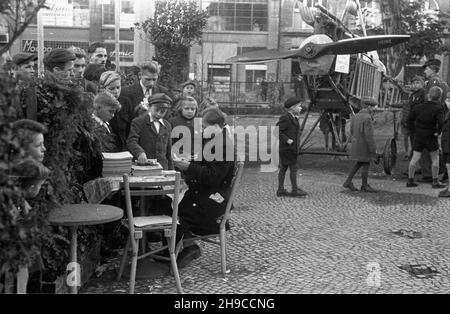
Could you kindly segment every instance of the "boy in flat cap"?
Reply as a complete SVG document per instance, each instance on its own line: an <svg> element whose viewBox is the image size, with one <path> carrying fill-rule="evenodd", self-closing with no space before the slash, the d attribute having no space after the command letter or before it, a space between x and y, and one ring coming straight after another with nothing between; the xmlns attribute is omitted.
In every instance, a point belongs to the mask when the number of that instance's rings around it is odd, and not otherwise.
<svg viewBox="0 0 450 314"><path fill-rule="evenodd" d="M279 167L277 196L289 196L300 197L305 196L308 194L297 186L297 174L298 168L297 164L298 148L298 142L299 122L297 117L300 113L303 105L302 100L295 97L291 97L285 101L284 106L287 110L285 114L281 116L277 124L279 131L279 156L280 163ZM292 192L288 193L284 186L285 176L289 167L290 173L290 179L292 188Z"/></svg>
<svg viewBox="0 0 450 314"><path fill-rule="evenodd" d="M153 94L148 99L148 104L149 108L148 112L134 119L131 124L130 133L127 142L127 146L132 155L136 158L139 165L143 165L147 164L149 158L157 160L165 170L173 170L173 162L171 154L171 126L169 122L163 118L170 106L172 101L168 96L162 93Z"/></svg>
<svg viewBox="0 0 450 314"><path fill-rule="evenodd" d="M362 192L377 192L368 183L368 175L370 164L370 162L376 160L377 158L372 118L373 107L378 104L371 98L363 98L361 101L362 108L351 120L350 131L351 139L351 149L350 158L356 161L343 185L346 188L352 191L357 191L358 189L353 185L352 180L357 171L362 168L361 172L362 184L360 190Z"/></svg>
<svg viewBox="0 0 450 314"><path fill-rule="evenodd" d="M11 66L12 75L18 82L16 88L20 96L20 103L22 108L21 117L29 117L33 119L35 118L35 113L34 105L28 105L31 103L35 104L36 100L35 98L36 93L33 80L32 80L35 73L35 62L37 59L37 55L28 53L19 53L14 55L12 59L12 68Z"/></svg>
<svg viewBox="0 0 450 314"><path fill-rule="evenodd" d="M26 53L19 53L15 55L14 55L12 59L13 65L13 76L18 79L23 79L28 80L32 78L35 72L35 63L38 57L34 54Z"/></svg>
<svg viewBox="0 0 450 314"><path fill-rule="evenodd" d="M58 81L63 82L68 80L73 74L74 62L76 58L75 54L67 49L59 48L55 48L46 54L43 61L46 71L46 75L54 78Z"/></svg>
<svg viewBox="0 0 450 314"><path fill-rule="evenodd" d="M411 142L411 148L413 140L412 137L412 133L408 130L407 125L407 119L410 112L413 107L425 101L425 94L424 87L425 81L423 77L415 74L411 82L411 90L412 92L409 96L408 101L403 104L402 109L401 128L404 139L405 154L405 159L408 160L412 155L412 150L409 145Z"/></svg>
<svg viewBox="0 0 450 314"><path fill-rule="evenodd" d="M409 131L410 130L414 130L413 153L409 166L409 171L407 187L416 187L417 185L414 181L415 167L421 157L423 151L426 149L430 152L432 176L432 188L443 188L444 186L438 181L439 167L439 148L438 137L441 133L444 119L444 111L439 101L441 99L442 89L437 86L433 86L429 92L429 101L419 104L412 108L407 121Z"/></svg>

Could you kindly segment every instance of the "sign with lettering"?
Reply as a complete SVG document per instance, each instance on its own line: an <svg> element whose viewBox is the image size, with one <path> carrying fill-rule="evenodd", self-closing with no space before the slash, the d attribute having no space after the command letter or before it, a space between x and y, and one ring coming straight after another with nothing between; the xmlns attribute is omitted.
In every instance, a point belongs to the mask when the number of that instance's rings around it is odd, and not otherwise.
<svg viewBox="0 0 450 314"><path fill-rule="evenodd" d="M350 59L350 55L337 55L336 58L335 67L335 71L337 72L349 74Z"/></svg>
<svg viewBox="0 0 450 314"><path fill-rule="evenodd" d="M89 43L87 42L59 41L44 41L44 53L46 53L56 48L68 48L72 46L80 47L81 48L85 50L89 47ZM22 50L23 52L32 53L37 53L38 50L37 46L37 40L22 40Z"/></svg>
<svg viewBox="0 0 450 314"><path fill-rule="evenodd" d="M44 25L62 26L73 26L73 5L68 3L68 0L58 1L47 1L47 5L50 9L42 9L42 16Z"/></svg>

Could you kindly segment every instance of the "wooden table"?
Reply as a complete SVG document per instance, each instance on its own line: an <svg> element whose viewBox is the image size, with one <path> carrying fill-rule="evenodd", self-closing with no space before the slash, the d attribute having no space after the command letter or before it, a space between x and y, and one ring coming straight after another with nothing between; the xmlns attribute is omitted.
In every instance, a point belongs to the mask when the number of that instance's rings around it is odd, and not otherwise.
<svg viewBox="0 0 450 314"><path fill-rule="evenodd" d="M120 191L123 178L122 176L109 176L107 177L100 177L85 183L83 187L88 200L91 203L99 203L112 195ZM166 264L160 263L151 259L139 259L136 276L137 279L149 279L157 277L169 272L170 268ZM146 176L129 176L130 183L137 182L155 182L167 180L167 178L174 177L174 171L165 171L163 170L161 174ZM141 216L146 216L146 209L148 205L145 197L140 197L140 209L139 211ZM187 189L186 183L182 180L180 181L181 189L179 196L179 201L180 203ZM145 232L141 241L140 250L141 254L145 253L147 244ZM128 265L124 272L124 277L129 276Z"/></svg>
<svg viewBox="0 0 450 314"><path fill-rule="evenodd" d="M118 220L123 217L123 209L114 206L99 204L91 204L85 203L83 204L70 204L57 208L51 212L50 211L49 220L50 224L58 226L65 226L70 227L70 259L72 263L77 263L77 230L78 226L87 225L93 225L106 223ZM71 293L77 294L77 287L80 282L78 282L78 273L76 273L77 278L75 284L70 286Z"/></svg>

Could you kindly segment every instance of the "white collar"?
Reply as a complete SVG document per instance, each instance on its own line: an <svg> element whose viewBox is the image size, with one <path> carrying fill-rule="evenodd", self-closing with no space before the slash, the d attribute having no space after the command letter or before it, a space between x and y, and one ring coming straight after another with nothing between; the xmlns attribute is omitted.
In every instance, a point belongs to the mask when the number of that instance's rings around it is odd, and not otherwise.
<svg viewBox="0 0 450 314"><path fill-rule="evenodd" d="M109 123L104 121L100 118L94 113L92 113L92 118L98 123L102 126L107 128L108 130L109 131L110 131L109 124Z"/></svg>
<svg viewBox="0 0 450 314"><path fill-rule="evenodd" d="M156 121L163 125L164 126L165 126L162 118L158 119L160 120L155 120L152 116L149 110L148 114L150 118L150 122L152 122Z"/></svg>
<svg viewBox="0 0 450 314"><path fill-rule="evenodd" d="M144 96L146 92L147 91L147 87L144 86L141 80L139 80L139 83L143 91Z"/></svg>
<svg viewBox="0 0 450 314"><path fill-rule="evenodd" d="M94 113L92 113L92 118L101 125L104 126L102 125L107 125L107 123L100 118Z"/></svg>

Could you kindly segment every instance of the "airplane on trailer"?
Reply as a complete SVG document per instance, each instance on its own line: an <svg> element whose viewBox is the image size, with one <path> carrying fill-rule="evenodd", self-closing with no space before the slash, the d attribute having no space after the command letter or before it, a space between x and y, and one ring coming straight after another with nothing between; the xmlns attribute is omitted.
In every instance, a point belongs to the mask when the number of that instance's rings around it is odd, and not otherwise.
<svg viewBox="0 0 450 314"><path fill-rule="evenodd" d="M385 75L386 69L378 57L376 50L389 48L406 42L410 39L410 35L383 35L359 37L348 29L341 20L328 11L325 7L318 5L312 8L301 5L300 12L304 21L314 27L314 34L308 37L301 43L300 47L287 50L260 50L242 54L228 59L227 62L240 64L261 63L285 59L297 59L299 63L301 74L306 85L310 102L306 109L304 118L300 127L300 154L311 153L315 154L348 155L345 151L349 140L345 135L345 119L359 110L362 97L369 98L384 108L400 101L400 91L395 84L390 84L390 90L383 89L383 83L387 80L396 83ZM312 133L323 118L327 118L333 137L338 142L334 152L308 152L305 148L311 139ZM396 144L397 130L394 120L394 136L386 141L384 151L381 155L385 172L389 174L395 165L397 149ZM302 137L311 110L319 111L320 115L314 123L311 129ZM346 6L343 17L349 13L361 14L360 10L356 10L351 6ZM338 119L332 119L333 114L338 115ZM364 35L366 30L362 24Z"/></svg>

